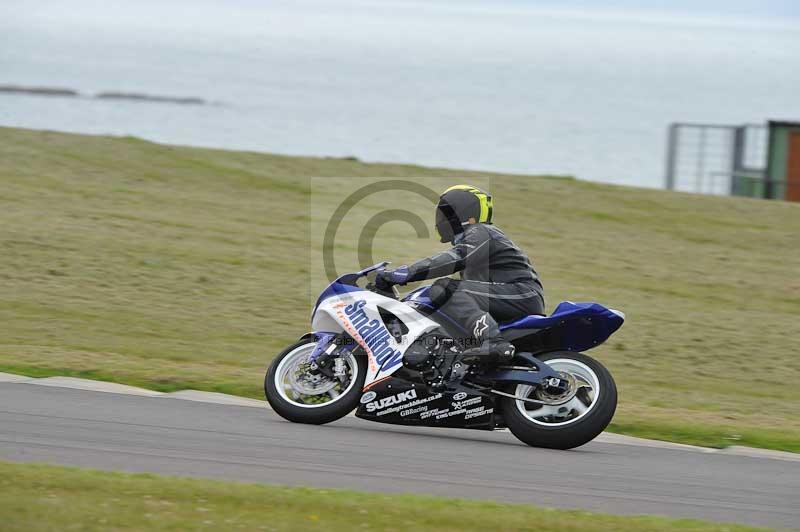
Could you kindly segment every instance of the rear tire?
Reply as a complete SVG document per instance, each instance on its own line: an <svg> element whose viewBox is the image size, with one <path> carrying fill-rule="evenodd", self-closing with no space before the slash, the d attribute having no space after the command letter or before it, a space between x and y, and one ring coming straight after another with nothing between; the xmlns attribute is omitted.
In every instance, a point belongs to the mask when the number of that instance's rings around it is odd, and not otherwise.
<svg viewBox="0 0 800 532"><path fill-rule="evenodd" d="M524 404L512 398L502 397L501 402L505 421L509 429L518 439L531 446L565 450L583 445L594 439L607 427L614 415L617 403L617 391L615 383L609 371L595 359L581 353L567 352L553 352L536 357L543 362L560 360L562 365L578 363L574 366L589 368L587 374L596 378L597 396L584 414L576 416L574 421L566 420L562 422L555 420L548 422L540 420L533 421L537 413L535 409L524 414ZM516 395L521 388L517 386L511 386L506 392Z"/></svg>
<svg viewBox="0 0 800 532"><path fill-rule="evenodd" d="M278 382L281 378L278 371L282 369L282 362L288 357L297 355L297 351L302 348L312 349L317 341L314 337L304 339L288 347L271 362L265 377L264 387L266 398L273 410L283 418L296 423L315 424L324 424L340 419L352 411L358 406L367 371L367 363L365 357L355 353L351 355L355 362L354 383L348 387L346 392L326 403L318 405L302 405L291 401L278 391Z"/></svg>

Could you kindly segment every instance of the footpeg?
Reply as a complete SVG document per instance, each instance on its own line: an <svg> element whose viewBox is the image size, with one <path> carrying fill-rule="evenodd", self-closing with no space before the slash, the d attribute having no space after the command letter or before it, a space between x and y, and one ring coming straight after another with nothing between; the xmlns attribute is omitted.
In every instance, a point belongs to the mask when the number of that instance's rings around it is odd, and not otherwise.
<svg viewBox="0 0 800 532"><path fill-rule="evenodd" d="M461 362L455 362L452 367L451 372L448 378L448 382L458 382L462 380L466 374L469 365Z"/></svg>

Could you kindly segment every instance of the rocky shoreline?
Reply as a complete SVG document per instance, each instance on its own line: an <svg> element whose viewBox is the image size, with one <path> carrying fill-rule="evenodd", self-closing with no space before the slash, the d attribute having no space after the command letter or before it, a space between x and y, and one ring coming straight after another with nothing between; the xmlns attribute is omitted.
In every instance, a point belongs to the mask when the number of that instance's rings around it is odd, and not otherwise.
<svg viewBox="0 0 800 532"><path fill-rule="evenodd" d="M78 97L109 100L123 100L147 102L168 103L172 103L184 105L205 105L210 103L203 99L198 97L185 97L158 95L154 95L143 93L109 91L107 92L102 92L91 95L82 94L76 90L66 88L33 86L24 86L9 84L0 84L0 93L15 94L22 94L52 97Z"/></svg>
<svg viewBox="0 0 800 532"><path fill-rule="evenodd" d="M76 97L81 96L77 91L70 89L50 87L39 87L35 86L31 87L27 87L14 85L0 85L0 93L6 93L29 94L45 96Z"/></svg>

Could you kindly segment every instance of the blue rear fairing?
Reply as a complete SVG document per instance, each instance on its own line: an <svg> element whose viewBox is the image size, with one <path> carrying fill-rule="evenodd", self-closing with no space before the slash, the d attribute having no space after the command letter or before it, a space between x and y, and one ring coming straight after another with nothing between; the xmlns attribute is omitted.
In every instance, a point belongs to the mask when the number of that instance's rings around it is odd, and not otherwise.
<svg viewBox="0 0 800 532"><path fill-rule="evenodd" d="M564 344L559 347L572 351L581 351L590 349L604 342L612 334L621 327L624 321L623 315L596 303L587 302L583 303L561 302L550 316L528 316L510 323L500 325L500 331L515 331L519 333L526 329L536 330L549 329L558 329Z"/></svg>

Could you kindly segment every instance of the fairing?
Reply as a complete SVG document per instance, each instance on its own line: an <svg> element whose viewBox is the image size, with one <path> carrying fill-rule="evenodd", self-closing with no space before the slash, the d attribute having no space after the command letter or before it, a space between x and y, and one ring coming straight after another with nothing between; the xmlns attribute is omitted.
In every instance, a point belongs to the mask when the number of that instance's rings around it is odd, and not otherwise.
<svg viewBox="0 0 800 532"><path fill-rule="evenodd" d="M621 327L624 321L624 314L596 303L575 303L567 301L559 304L550 316L528 316L510 323L500 324L500 331L509 336L523 337L527 331L548 330L558 330L560 339L558 348L573 351L582 351L590 349L604 342L612 334Z"/></svg>
<svg viewBox="0 0 800 532"><path fill-rule="evenodd" d="M388 377L402 366L402 356L406 349L418 338L425 333L438 327L436 323L404 303L355 286L356 277L343 276L328 287L320 297L312 315L312 325L315 330L333 333L345 333L364 349L368 356L368 367L364 389L368 389L375 383ZM408 329L403 335L393 335L388 329L382 318L380 309L397 317Z"/></svg>
<svg viewBox="0 0 800 532"><path fill-rule="evenodd" d="M362 396L356 416L367 420L402 425L460 428L491 430L496 427L495 412L495 400L492 395L468 388L453 388L437 391L394 377L379 382Z"/></svg>

